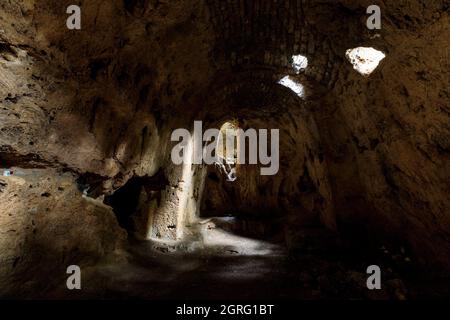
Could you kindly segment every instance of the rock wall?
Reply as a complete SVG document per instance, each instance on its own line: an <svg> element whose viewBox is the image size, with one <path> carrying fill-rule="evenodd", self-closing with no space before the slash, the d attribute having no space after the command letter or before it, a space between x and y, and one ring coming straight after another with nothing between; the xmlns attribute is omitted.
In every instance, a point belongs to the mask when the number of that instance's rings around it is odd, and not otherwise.
<svg viewBox="0 0 450 320"><path fill-rule="evenodd" d="M391 29L391 24L382 34L384 39L373 41L369 39L362 43L385 48L387 57L378 70L366 80L349 67L343 70L334 90L317 108L321 108L317 120L326 146L339 224L343 227L348 224L354 234L355 224L360 225L360 233L372 238L394 237L405 240L425 265L439 259L443 265L448 264L449 240L449 166L448 142L449 136L449 67L448 52L449 16L445 14L432 16L436 18L422 25L422 29L408 30Z"/></svg>
<svg viewBox="0 0 450 320"><path fill-rule="evenodd" d="M117 252L123 247L127 234L118 225L111 208L98 201L83 196L77 187L74 175L68 171L64 173L52 168L30 169L12 168L14 175L0 178L0 296L13 297L45 290L55 284L65 284L64 276L69 265L75 264L82 265L96 263L111 253Z"/></svg>

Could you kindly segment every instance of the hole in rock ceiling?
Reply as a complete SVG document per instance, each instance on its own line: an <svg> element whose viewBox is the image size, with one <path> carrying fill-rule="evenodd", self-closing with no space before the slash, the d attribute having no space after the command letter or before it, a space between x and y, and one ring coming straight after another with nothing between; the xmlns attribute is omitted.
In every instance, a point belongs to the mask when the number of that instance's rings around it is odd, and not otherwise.
<svg viewBox="0 0 450 320"><path fill-rule="evenodd" d="M346 55L347 58L353 66L356 71L361 74L365 76L369 76L378 66L381 61L386 57L384 53L371 47L360 47L356 48L347 50Z"/></svg>
<svg viewBox="0 0 450 320"><path fill-rule="evenodd" d="M302 55L293 55L292 58L293 61L292 66L297 74L301 74L299 73L303 71L308 67L308 58Z"/></svg>
<svg viewBox="0 0 450 320"><path fill-rule="evenodd" d="M305 96L305 90L303 85L290 78L289 76L285 76L285 77L281 79L278 83L292 90L295 94L301 98L304 98Z"/></svg>

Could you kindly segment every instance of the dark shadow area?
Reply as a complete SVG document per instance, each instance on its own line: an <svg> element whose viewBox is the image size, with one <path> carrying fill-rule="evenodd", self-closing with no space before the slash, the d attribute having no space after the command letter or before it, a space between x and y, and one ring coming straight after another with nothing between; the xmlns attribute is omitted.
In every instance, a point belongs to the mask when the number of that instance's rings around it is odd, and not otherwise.
<svg viewBox="0 0 450 320"><path fill-rule="evenodd" d="M117 190L110 196L105 197L104 203L112 207L120 226L130 232L133 228L131 217L136 211L138 207L140 195L144 184L144 179L139 177L133 177L122 187Z"/></svg>
<svg viewBox="0 0 450 320"><path fill-rule="evenodd" d="M135 231L135 226L132 218L138 211L148 200L150 196L156 192L158 194L170 183L161 168L154 176L150 177L145 176L143 177L139 177L135 176L128 180L127 183L117 190L111 195L105 197L104 203L112 207L120 226L128 231L130 234Z"/></svg>

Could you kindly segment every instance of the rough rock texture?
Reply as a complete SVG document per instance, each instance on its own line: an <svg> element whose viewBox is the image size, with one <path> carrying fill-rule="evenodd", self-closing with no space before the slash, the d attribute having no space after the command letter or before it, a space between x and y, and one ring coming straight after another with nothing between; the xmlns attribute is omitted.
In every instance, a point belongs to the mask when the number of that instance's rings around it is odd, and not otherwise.
<svg viewBox="0 0 450 320"><path fill-rule="evenodd" d="M59 173L52 169L19 169L13 168L14 176L0 178L0 245L1 249L0 272L0 295L17 296L43 290L64 278L65 268L72 264L91 264L97 262L107 254L120 249L126 237L125 232L119 228L111 208L104 205L100 202L82 196L71 173Z"/></svg>
<svg viewBox="0 0 450 320"><path fill-rule="evenodd" d="M448 52L450 27L448 14L430 13L431 5L418 16L417 26L412 29L406 27L397 29L389 25L381 32L384 41L377 40L373 43L386 50L388 55L380 68L368 80L349 70L342 72L334 90L321 104L319 126L327 145L326 150L329 157L329 171L334 184L333 192L338 220L342 226L358 224L365 225L359 232L366 233L369 238L391 237L398 241L406 241L423 264L434 263L438 258L444 265L448 265L450 248L449 185L450 164L449 159L449 85L450 81Z"/></svg>
<svg viewBox="0 0 450 320"><path fill-rule="evenodd" d="M302 228L323 225L352 242L366 241L378 245L388 242L407 247L422 265L441 268L447 275L450 268L449 122L449 0L378 1L383 13L383 29L370 32L364 25L370 0L311 0L207 1L195 0L165 1L144 0L78 1L82 9L82 31L67 30L65 11L71 0L19 0L0 2L0 167L26 171L25 175L0 178L0 283L15 290L24 270L46 270L54 251L60 266L81 260L106 256L119 247L124 235L118 223L141 238L180 239L189 234L186 228L200 216L232 214L251 219L263 217L281 224L288 247L301 247ZM260 177L256 166L239 166L237 182L230 184L213 167L190 165L174 166L170 159L172 131L177 128L192 129L194 120L203 120L205 128L218 128L226 121L236 119L242 128L280 128L280 172L274 177ZM362 46L372 46L386 53L386 58L368 79L357 74L345 60L346 49ZM305 86L306 96L302 99L276 82L288 74ZM310 60L306 71L296 75L291 66L293 54L303 54ZM104 196L120 219L114 221L111 208L91 199ZM128 188L132 179L140 178L137 188ZM124 212L114 202L125 206Z"/></svg>

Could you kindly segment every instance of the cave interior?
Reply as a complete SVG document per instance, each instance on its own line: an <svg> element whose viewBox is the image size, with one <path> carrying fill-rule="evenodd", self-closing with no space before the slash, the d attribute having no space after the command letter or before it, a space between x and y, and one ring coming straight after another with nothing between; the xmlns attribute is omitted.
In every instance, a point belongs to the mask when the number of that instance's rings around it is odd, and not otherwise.
<svg viewBox="0 0 450 320"><path fill-rule="evenodd" d="M382 13L382 29L367 29L367 10L373 0L146 0L76 1L82 11L82 30L66 29L68 0L18 0L0 1L0 297L17 298L207 298L389 299L398 300L450 296L450 117L449 0L377 1ZM261 175L262 164L236 162L243 150L236 147L228 158L225 130L279 130L279 168L275 175ZM201 121L203 131L220 128L218 157L226 164L195 164L190 157L182 165L173 163L171 154L176 143L171 138L173 131L182 127L193 134L195 123ZM83 290L66 290L66 267L78 264L83 271ZM382 267L383 289L368 291L366 269L373 264ZM194 153L192 143L184 150Z"/></svg>

